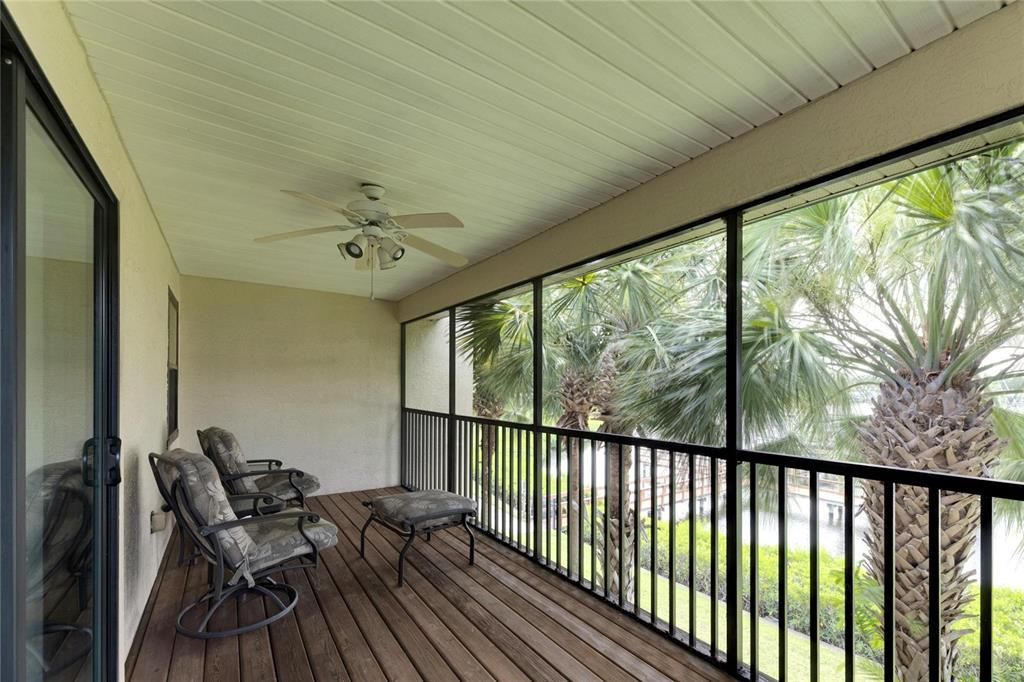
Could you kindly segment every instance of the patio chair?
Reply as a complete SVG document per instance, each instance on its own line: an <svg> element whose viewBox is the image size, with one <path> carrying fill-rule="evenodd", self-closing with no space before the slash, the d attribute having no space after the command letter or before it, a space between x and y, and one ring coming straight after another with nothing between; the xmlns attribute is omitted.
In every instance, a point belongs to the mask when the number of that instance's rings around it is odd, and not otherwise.
<svg viewBox="0 0 1024 682"><path fill-rule="evenodd" d="M311 495L319 489L319 482L316 477L297 469L283 468L283 463L276 459L247 459L233 433L219 427L209 427L196 432L204 454L214 463L228 492L233 495L246 494L268 493L288 502L302 507L306 496Z"/></svg>
<svg viewBox="0 0 1024 682"><path fill-rule="evenodd" d="M29 625L27 646L32 665L44 676L55 675L88 655L92 649L92 631L84 615L90 607L90 582L92 563L92 491L84 485L80 460L73 459L46 464L30 473L26 482L26 536L28 540L26 588L29 614L39 614Z"/></svg>
<svg viewBox="0 0 1024 682"><path fill-rule="evenodd" d="M306 510L289 510L239 519L231 507L216 467L205 456L179 449L160 455L151 452L149 459L160 493L171 508L178 524L211 567L209 590L179 612L175 630L186 636L203 639L230 637L253 631L277 621L293 610L298 600L298 592L288 584L276 582L270 575L293 569L306 569L314 585L319 584L316 572L319 561L319 552L337 544L337 527ZM257 621L222 630L212 630L209 626L222 606L247 592L266 598L267 616ZM198 618L198 624L188 624Z"/></svg>

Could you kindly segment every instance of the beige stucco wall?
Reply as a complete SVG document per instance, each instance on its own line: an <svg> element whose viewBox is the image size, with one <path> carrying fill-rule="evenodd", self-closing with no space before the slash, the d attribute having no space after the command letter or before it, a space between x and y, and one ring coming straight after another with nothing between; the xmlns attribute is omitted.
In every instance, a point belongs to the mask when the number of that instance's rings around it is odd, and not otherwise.
<svg viewBox="0 0 1024 682"><path fill-rule="evenodd" d="M18 26L120 202L120 432L123 442L123 481L120 490L122 536L120 546L120 657L125 658L152 585L169 533L149 534L149 511L159 507L158 494L144 459L147 452L164 449L166 437L166 304L168 287L178 290L178 271L86 59L86 55L60 3L15 1L7 3Z"/></svg>
<svg viewBox="0 0 1024 682"><path fill-rule="evenodd" d="M275 458L319 476L323 492L365 489L399 483L399 328L393 303L330 293L185 276L180 322L181 442L185 448L199 448L195 430L216 424L235 433L248 458Z"/></svg>
<svg viewBox="0 0 1024 682"><path fill-rule="evenodd" d="M1024 104L1024 3L1018 2L999 10L816 101L775 120L537 236L403 299L399 304L399 319L408 320L465 300L703 218L804 181Z"/></svg>

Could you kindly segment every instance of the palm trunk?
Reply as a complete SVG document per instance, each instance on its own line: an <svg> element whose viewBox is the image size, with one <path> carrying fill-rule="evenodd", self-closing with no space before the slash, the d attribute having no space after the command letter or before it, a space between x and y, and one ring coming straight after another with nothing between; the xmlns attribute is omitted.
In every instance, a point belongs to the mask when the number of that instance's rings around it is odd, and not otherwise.
<svg viewBox="0 0 1024 682"><path fill-rule="evenodd" d="M633 505L629 501L628 483L633 462L633 451L632 447L609 443L606 446L606 455L609 459L606 498L608 525L608 547L603 549L608 552L608 574L609 596L613 598L621 597L622 603L630 603L634 594L633 554L635 546ZM620 537L620 522L623 529ZM620 556L622 569L620 573ZM603 557L601 563L603 569Z"/></svg>
<svg viewBox="0 0 1024 682"><path fill-rule="evenodd" d="M492 489L493 474L492 467L496 444L496 428L492 425L483 425L481 437L481 466L480 471L482 486L482 493L480 503L480 518L484 523L486 528L491 528L491 511L493 506Z"/></svg>
<svg viewBox="0 0 1024 682"><path fill-rule="evenodd" d="M861 428L858 436L864 453L869 463L971 476L987 476L1003 445L996 435L991 420L992 402L983 398L980 387L968 379L947 390L918 380L905 387L890 383L883 384L869 423ZM898 485L895 492L895 646L898 678L904 682L928 680L929 628L929 583L928 490L923 488ZM942 492L940 516L941 530L941 623L941 679L950 681L958 653L958 641L971 630L953 628L971 600L968 589L974 575L968 564L974 548L981 506L977 496ZM865 481L863 508L869 520L867 573L881 584L884 574L884 500L882 483Z"/></svg>
<svg viewBox="0 0 1024 682"><path fill-rule="evenodd" d="M492 489L493 479L493 468L494 458L497 446L497 427L487 424L482 427L480 437L480 449L481 453L480 474L482 492L478 520L490 528L491 511L494 507L494 499L491 494L498 492ZM474 410L479 416L490 419L498 419L504 412L503 403L489 394L476 390L474 394Z"/></svg>
<svg viewBox="0 0 1024 682"><path fill-rule="evenodd" d="M567 531L568 539L567 566L570 573L574 566L579 568L578 559L578 552L581 529L579 522L579 497L582 475L581 468L581 442L578 437L567 438L568 463L567 470L568 479L567 502L565 506L567 517ZM580 415L566 414L557 422L560 428L582 429ZM559 512L562 507L559 500Z"/></svg>

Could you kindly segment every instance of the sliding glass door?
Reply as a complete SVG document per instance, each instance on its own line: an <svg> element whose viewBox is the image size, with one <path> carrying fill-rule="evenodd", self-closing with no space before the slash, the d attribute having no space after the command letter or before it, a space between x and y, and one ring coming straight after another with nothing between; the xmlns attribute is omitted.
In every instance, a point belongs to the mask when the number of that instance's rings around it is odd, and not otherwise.
<svg viewBox="0 0 1024 682"><path fill-rule="evenodd" d="M33 681L110 679L116 677L117 485L119 481L119 442L116 435L116 202L24 47L18 42L5 11L2 74L2 226L0 296L0 447L2 451L2 509L0 650L3 654L0 678Z"/></svg>

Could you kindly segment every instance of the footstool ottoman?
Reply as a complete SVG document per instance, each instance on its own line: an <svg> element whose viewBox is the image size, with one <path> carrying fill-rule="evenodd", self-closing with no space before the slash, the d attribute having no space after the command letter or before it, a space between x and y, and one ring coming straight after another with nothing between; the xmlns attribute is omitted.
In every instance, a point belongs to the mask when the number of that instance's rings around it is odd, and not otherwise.
<svg viewBox="0 0 1024 682"><path fill-rule="evenodd" d="M365 533L375 521L407 539L399 554L398 573L398 587L404 585L404 564L405 556L417 535L423 535L429 543L431 532L461 525L469 534L469 564L473 566L475 555L475 537L468 524L469 517L475 517L477 511L476 502L469 498L442 490L424 490L376 497L362 504L370 509L370 516L361 529L360 542L360 555L364 557Z"/></svg>

